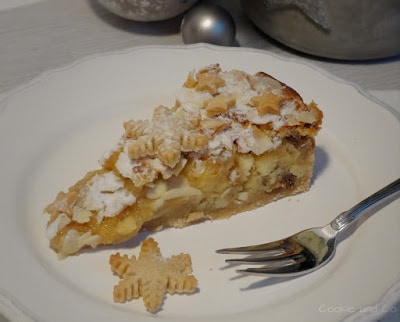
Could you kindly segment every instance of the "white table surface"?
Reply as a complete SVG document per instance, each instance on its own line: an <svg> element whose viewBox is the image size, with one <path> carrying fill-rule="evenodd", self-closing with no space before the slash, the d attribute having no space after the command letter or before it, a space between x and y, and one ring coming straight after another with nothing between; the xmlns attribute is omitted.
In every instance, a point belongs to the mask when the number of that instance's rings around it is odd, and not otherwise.
<svg viewBox="0 0 400 322"><path fill-rule="evenodd" d="M167 21L151 23L139 23L120 18L108 12L99 5L96 0L0 0L0 99L15 88L31 80L47 70L67 65L87 55L137 46L150 45L183 45L179 29L182 16ZM286 57L296 57L300 60L317 66L340 78L353 83L400 112L400 56L381 60L362 62L349 62L321 59L297 53L274 42L254 27L241 11L239 0L219 0L214 2L228 9L234 18L237 27L236 46L258 48ZM389 322L400 321L400 300L391 313L383 317L380 321ZM0 322L6 321L4 317L0 311Z"/></svg>

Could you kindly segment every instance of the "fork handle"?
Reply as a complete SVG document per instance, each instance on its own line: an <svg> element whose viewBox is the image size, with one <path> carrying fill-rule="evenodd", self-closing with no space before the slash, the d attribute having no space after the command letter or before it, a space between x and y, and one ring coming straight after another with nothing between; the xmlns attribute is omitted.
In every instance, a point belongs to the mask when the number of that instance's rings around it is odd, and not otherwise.
<svg viewBox="0 0 400 322"><path fill-rule="evenodd" d="M400 191L400 178L393 182L376 192L371 195L354 206L350 209L342 213L333 220L330 225L334 230L339 231L350 225L354 220L364 213L368 209L380 201L385 199L391 196L396 192Z"/></svg>

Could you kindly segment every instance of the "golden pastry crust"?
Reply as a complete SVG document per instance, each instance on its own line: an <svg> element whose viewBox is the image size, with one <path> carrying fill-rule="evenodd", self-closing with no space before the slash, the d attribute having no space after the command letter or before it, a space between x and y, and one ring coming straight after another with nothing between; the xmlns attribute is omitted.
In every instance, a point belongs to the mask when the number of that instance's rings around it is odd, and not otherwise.
<svg viewBox="0 0 400 322"><path fill-rule="evenodd" d="M166 227L181 227L211 219L225 218L237 213L255 208L277 199L308 190L313 170L314 160L315 138L320 128L323 115L314 102L306 104L295 90L265 73L249 74L239 70L223 71L217 63L198 71L190 72L186 81L176 96L176 104L170 107L160 106L155 109L152 118L148 120L131 120L124 123L124 133L118 143L101 162L101 169L90 172L66 192L61 192L45 210L50 216L47 228L47 236L60 258L80 252L82 248L108 244L118 244L131 238L143 229L157 230Z"/></svg>
<svg viewBox="0 0 400 322"><path fill-rule="evenodd" d="M121 278L120 282L114 287L113 297L115 302L123 303L137 298L142 297L146 308L149 312L154 313L160 309L166 293L173 294L177 293L182 294L184 293L189 294L196 292L198 285L198 281L192 273L192 269L191 258L189 254L183 254L175 255L169 258L164 258L161 253L157 243L153 238L149 238L142 243L140 254L138 257L133 256L129 258L126 254L122 256L118 253L111 255L109 261L112 271Z"/></svg>

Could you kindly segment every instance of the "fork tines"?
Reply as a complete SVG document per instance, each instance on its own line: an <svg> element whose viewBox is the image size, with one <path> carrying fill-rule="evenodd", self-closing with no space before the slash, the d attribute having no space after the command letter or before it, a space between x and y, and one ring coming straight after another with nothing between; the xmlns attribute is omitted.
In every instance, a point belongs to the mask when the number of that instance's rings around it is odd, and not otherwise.
<svg viewBox="0 0 400 322"><path fill-rule="evenodd" d="M242 254L249 255L241 258L234 258L226 259L225 262L232 264L258 264L263 266L238 270L236 272L254 274L272 274L277 275L292 272L296 272L300 266L312 266L312 263L308 263L313 257L307 256L307 252L301 245L292 243L288 240L274 242L265 244L250 246L231 248L226 248L217 250L217 253L224 254Z"/></svg>

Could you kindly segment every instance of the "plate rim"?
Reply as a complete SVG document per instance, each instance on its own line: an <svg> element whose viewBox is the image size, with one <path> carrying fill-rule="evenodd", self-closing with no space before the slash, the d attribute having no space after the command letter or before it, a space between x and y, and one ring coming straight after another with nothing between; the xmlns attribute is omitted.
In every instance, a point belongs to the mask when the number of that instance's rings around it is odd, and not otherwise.
<svg viewBox="0 0 400 322"><path fill-rule="evenodd" d="M293 57L283 56L276 53L261 49L249 47L231 47L221 46L204 43L196 43L185 45L148 45L136 46L120 49L101 52L85 55L69 63L53 68L41 72L30 80L24 82L4 92L0 93L0 117L8 100L20 92L44 80L53 74L71 69L88 61L103 57L126 54L130 54L137 51L150 50L154 49L161 50L191 50L206 49L212 51L241 51L257 53L273 57L278 60L296 63L306 66L322 74L335 81L352 87L357 90L360 94L380 105L400 120L400 111L394 108L373 95L369 93L356 83L342 78L317 65L310 61L305 60L300 57Z"/></svg>

